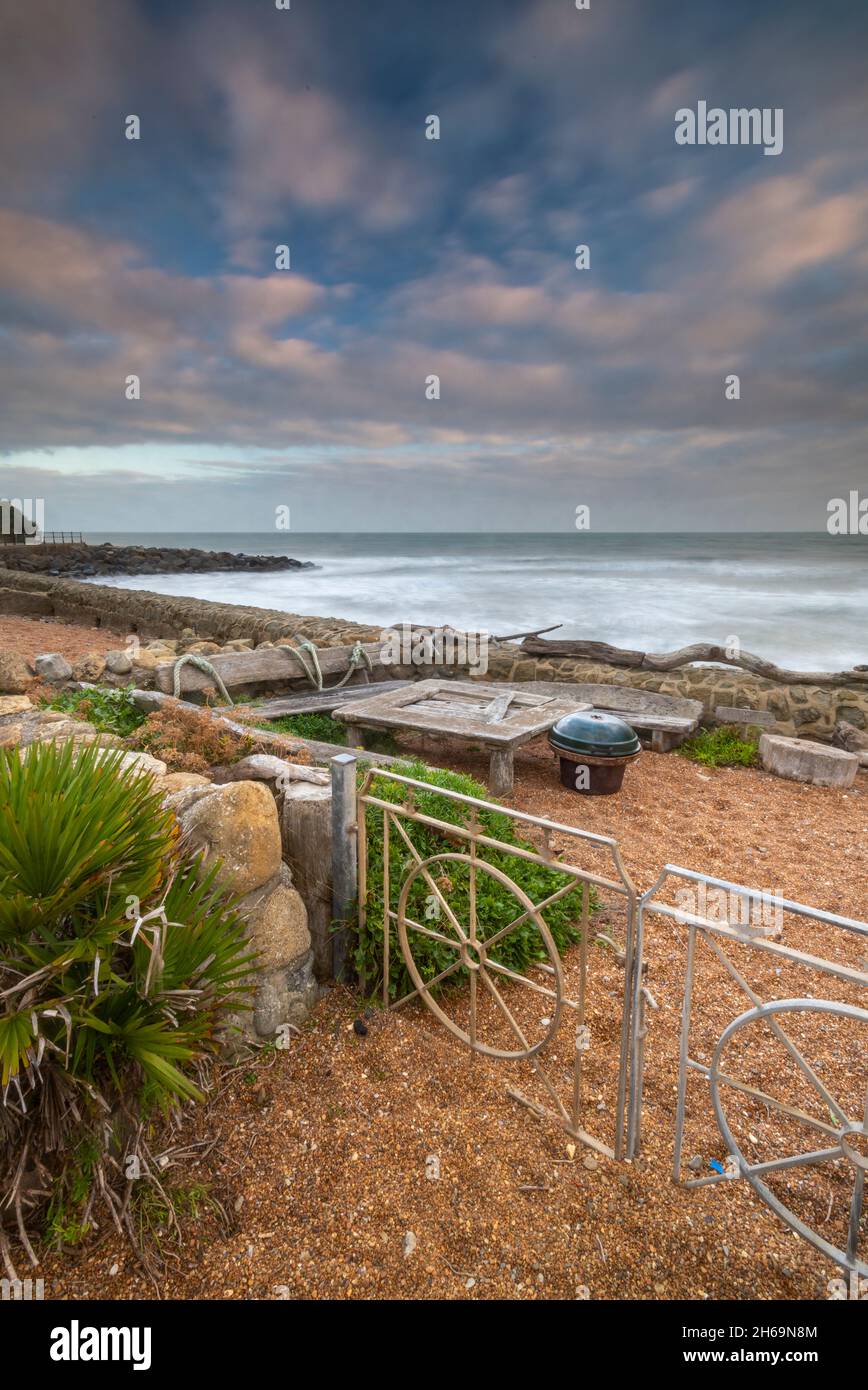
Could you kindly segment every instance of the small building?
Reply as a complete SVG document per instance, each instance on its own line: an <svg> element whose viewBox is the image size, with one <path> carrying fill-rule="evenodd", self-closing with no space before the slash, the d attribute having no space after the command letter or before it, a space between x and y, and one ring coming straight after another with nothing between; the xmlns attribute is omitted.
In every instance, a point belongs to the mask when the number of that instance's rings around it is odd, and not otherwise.
<svg viewBox="0 0 868 1390"><path fill-rule="evenodd" d="M0 545L25 544L28 538L34 531L33 523L29 521L15 504L4 499L0 499Z"/></svg>

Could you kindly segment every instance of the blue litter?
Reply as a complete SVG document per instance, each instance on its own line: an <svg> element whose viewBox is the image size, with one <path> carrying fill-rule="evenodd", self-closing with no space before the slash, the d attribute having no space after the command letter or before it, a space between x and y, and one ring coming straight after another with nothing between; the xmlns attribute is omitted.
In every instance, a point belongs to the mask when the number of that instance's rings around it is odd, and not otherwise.
<svg viewBox="0 0 868 1390"><path fill-rule="evenodd" d="M709 1159L709 1167L721 1175L725 1175L725 1170L722 1164L717 1159Z"/></svg>

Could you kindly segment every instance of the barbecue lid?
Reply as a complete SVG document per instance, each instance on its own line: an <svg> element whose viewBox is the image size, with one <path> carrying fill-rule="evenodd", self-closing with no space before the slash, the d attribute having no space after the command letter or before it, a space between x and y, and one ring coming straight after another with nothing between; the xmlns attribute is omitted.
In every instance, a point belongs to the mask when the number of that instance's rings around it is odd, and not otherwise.
<svg viewBox="0 0 868 1390"><path fill-rule="evenodd" d="M636 733L626 722L615 716L601 711L588 711L569 714L561 718L550 731L549 742L554 749L574 754L592 755L599 757L624 757L640 751L640 742Z"/></svg>

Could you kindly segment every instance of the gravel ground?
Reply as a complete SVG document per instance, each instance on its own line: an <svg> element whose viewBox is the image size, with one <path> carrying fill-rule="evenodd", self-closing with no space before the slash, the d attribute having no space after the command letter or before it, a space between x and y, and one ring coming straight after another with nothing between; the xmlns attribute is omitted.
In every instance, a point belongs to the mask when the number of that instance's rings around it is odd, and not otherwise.
<svg viewBox="0 0 868 1390"><path fill-rule="evenodd" d="M107 629L24 617L1 616L0 621L0 648L8 648L17 652L29 660L45 652L57 652L72 662L90 652L97 652L101 655L124 646L127 635Z"/></svg>
<svg viewBox="0 0 868 1390"><path fill-rule="evenodd" d="M214 1202L181 1222L182 1240L164 1239L165 1271L155 1290L123 1242L109 1232L98 1247L45 1262L48 1297L546 1299L825 1299L836 1266L789 1231L742 1180L690 1191L671 1182L679 1020L684 979L685 929L658 917L649 920L646 979L659 1008L649 1015L642 1157L628 1165L591 1153L506 1095L507 1085L542 1098L528 1065L470 1056L420 1003L367 1018L363 1037L352 1028L359 1004L343 990L330 990L286 1052L272 1051L221 1075L219 1095L190 1121L203 1148L169 1162L164 1180L184 1186L205 1183ZM518 754L516 807L619 838L629 872L644 891L668 860L852 916L868 917L868 853L865 834L868 777L846 793L800 786L751 769L704 769L675 755L642 754L617 798L580 798L560 788L547 746L539 741ZM612 1132L622 971L611 949L595 943L589 951L588 1018L593 1042L586 1069L584 1124L603 1140ZM866 1040L854 1030L807 1016L788 1019L788 1031L849 1115L864 1103ZM735 1042L728 1069L746 1083L766 1087L822 1122L832 1117L768 1031ZM769 1179L774 1189L831 1237L840 1240L854 1169L839 1162L832 1169L793 1169ZM747 1155L766 1159L824 1144L800 1121L782 1121L743 1093L729 1092L726 1112ZM693 1054L706 1062L721 1030L750 1004L706 948L698 954ZM855 988L736 946L731 954L762 997L822 996L856 1003ZM695 1078L690 1087L685 1151L703 1177L727 1152L707 1104L707 1083ZM783 941L855 965L864 965L864 948L829 929L786 918ZM564 1025L545 1056L560 1094L570 1097L571 1029ZM516 984L507 997L524 1029L540 1028L540 998ZM483 776L483 757L447 747L428 759ZM615 902L604 902L598 925L617 937L624 927ZM581 952L574 947L565 964L567 995L578 991ZM479 1028L493 1028L492 1011L484 1007Z"/></svg>

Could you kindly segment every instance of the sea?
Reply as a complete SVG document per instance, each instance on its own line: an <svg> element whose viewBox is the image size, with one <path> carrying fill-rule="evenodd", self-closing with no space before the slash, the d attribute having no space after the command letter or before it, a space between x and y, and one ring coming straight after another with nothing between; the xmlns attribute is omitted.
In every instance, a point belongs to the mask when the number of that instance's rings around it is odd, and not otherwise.
<svg viewBox="0 0 868 1390"><path fill-rule="evenodd" d="M229 572L119 577L98 582L312 615L344 618L388 629L402 622L452 626L498 636L558 626L552 637L591 639L636 650L667 651L700 641L724 644L735 639L743 649L782 665L805 670L837 670L868 663L868 537L808 533L623 534L579 532L569 534L271 533L126 533L87 534L90 542L176 546L261 554L286 554L311 563L314 568L260 573Z"/></svg>

